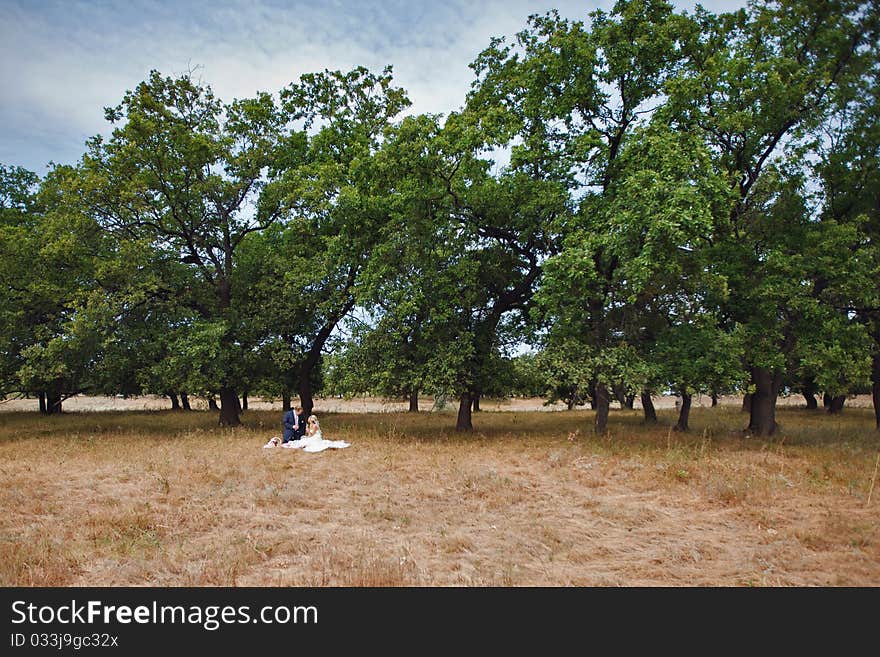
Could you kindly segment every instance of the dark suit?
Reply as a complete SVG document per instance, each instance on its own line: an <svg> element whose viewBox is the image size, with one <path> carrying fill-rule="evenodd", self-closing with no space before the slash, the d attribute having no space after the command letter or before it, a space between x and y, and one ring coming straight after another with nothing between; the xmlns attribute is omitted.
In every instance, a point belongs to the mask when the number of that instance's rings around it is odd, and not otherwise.
<svg viewBox="0 0 880 657"><path fill-rule="evenodd" d="M302 416L297 416L294 410L290 409L284 413L282 422L283 432L283 443L301 438L305 432L305 418Z"/></svg>

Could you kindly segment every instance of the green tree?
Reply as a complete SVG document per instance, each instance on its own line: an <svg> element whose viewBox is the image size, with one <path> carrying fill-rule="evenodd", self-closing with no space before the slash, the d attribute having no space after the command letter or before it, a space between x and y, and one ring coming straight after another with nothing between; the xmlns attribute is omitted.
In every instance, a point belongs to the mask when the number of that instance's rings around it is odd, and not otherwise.
<svg viewBox="0 0 880 657"><path fill-rule="evenodd" d="M282 158L275 165L279 176L266 190L263 200L265 207L286 217L282 239L282 256L273 260L278 287L273 309L269 313L267 340L280 342L272 351L278 366L294 374L302 408L308 413L313 408L313 386L323 353L328 352L339 323L357 306L363 279L384 236L389 217L388 188L375 157L394 118L410 104L403 89L394 86L390 67L378 75L360 66L348 72L332 71L305 75L281 91L283 105L292 118L303 122L308 138L291 135L296 157ZM300 158L299 144L304 148Z"/></svg>
<svg viewBox="0 0 880 657"><path fill-rule="evenodd" d="M383 177L387 191L388 222L363 278L359 316L352 318L350 329L353 340L344 359L349 391L370 390L386 396L409 397L411 410L416 411L419 391L443 389L446 384L447 366L436 367L445 360L446 343L451 337L443 333L443 327L455 306L452 288L455 284L456 236L449 220L452 205L448 190L455 172L463 167L462 153L451 153L443 137L440 117L421 115L406 118L392 128L376 158L377 172Z"/></svg>
<svg viewBox="0 0 880 657"><path fill-rule="evenodd" d="M659 387L674 390L682 399L677 430L687 430L692 395L741 382L741 350L737 340L727 333L717 316L719 305L727 296L726 279L718 270L709 250L713 214L727 205L730 196L724 179L714 173L709 153L697 137L670 129L661 109L647 128L634 131L631 139L625 143L619 158L620 172L606 194L610 215L603 247L619 261L613 286L626 303L617 312L626 341L634 347L646 365L644 391Z"/></svg>
<svg viewBox="0 0 880 657"><path fill-rule="evenodd" d="M175 348L178 356L188 356L187 364L202 375L202 388L216 390L221 398L220 423L231 427L239 424L239 403L236 391L242 384L247 346L240 341L247 318L240 314L237 300L247 292L235 289L238 250L248 235L267 229L281 214L278 210L264 212L265 205L255 206L266 179L266 168L275 165L283 128L290 122L268 93L226 104L215 98L210 88L185 75L177 78L164 77L154 70L149 78L127 93L119 106L105 110L108 121L117 125L109 139L92 138L82 160L80 193L82 207L118 238L130 238L170 259L186 264L188 276L177 281L176 301L194 314L193 327Z"/></svg>
<svg viewBox="0 0 880 657"><path fill-rule="evenodd" d="M666 86L678 129L701 134L713 155L713 167L726 177L734 198L727 211L716 215L711 235L712 253L727 279L730 293L720 312L735 327L745 349L745 364L751 378L750 432L766 436L776 431L775 404L786 370L794 366L800 327L808 326L807 316L814 320L834 315L812 314L807 307L815 304L798 282L811 277L799 254L812 233L801 178L790 164L803 159L808 151L796 151L803 138L821 126L833 109L834 92L847 84L861 68L871 43L876 42L876 6L862 1L752 3L749 9L717 16L698 10L701 33L687 44L687 68Z"/></svg>
<svg viewBox="0 0 880 657"><path fill-rule="evenodd" d="M101 329L92 323L91 291L98 287L102 260L111 254L107 242L94 220L68 211L63 191L74 174L70 167L57 166L52 168L36 189L37 177L18 168L3 169L3 206L0 227L0 251L3 255L0 276L4 281L2 296L3 386L4 395L14 391L39 394L41 412L60 413L65 397L97 388L99 375L95 366L95 355L102 338Z"/></svg>
<svg viewBox="0 0 880 657"><path fill-rule="evenodd" d="M37 195L40 180L38 175L19 166L0 165L0 296L0 379L0 394L6 395L22 391L17 373L22 363L22 351L31 341L31 322L48 314L49 308L35 299L33 287L38 283L33 278L33 265L37 263L39 218L40 212ZM41 406L45 409L45 398Z"/></svg>
<svg viewBox="0 0 880 657"><path fill-rule="evenodd" d="M499 184L486 175L488 163L475 157L473 129L462 115L453 115L441 129L438 117L421 116L408 118L392 131L377 159L389 177L389 212L385 238L377 249L364 278L364 301L371 312L368 325L357 331L358 347L348 355L362 364L355 374L362 383L394 395L426 388L459 397L458 430L472 430L471 413L478 408L478 396L506 393L510 387L510 366L503 354L510 345L511 323L505 314L521 305L531 292L535 273L523 274L523 264L531 268L532 263L506 241L513 242L515 229L510 222L511 234L500 234L501 222L522 221L538 202L528 194L536 188L519 187L510 179Z"/></svg>
<svg viewBox="0 0 880 657"><path fill-rule="evenodd" d="M694 28L691 23L673 13L669 2L641 1L617 2L611 12L592 11L589 29L583 23L564 21L555 14L530 19L531 28L518 35L519 50L503 49L496 43L489 69L506 79L519 80L520 95L540 109L529 124L528 134L546 134L544 141L553 147L542 158L560 169L555 174L578 204L574 217L562 217L555 227L562 248L543 262L543 277L539 299L544 321L549 328L543 336L547 353L580 353L578 382L587 388L596 408L595 432L606 432L612 385L636 390L648 383L649 375L644 365L628 361L638 355L626 339L633 313L620 282L621 257L609 242L615 212L612 204L620 176L627 173L620 159L630 135L662 101L663 84L674 71L679 58L678 39ZM535 146L532 157L541 158L540 150ZM522 137L524 145L533 141Z"/></svg>
<svg viewBox="0 0 880 657"><path fill-rule="evenodd" d="M820 389L842 391L838 363L851 361L854 350L847 345L855 332L850 324L854 320L862 324L871 338L870 345L872 394L877 428L880 429L880 149L880 59L876 46L865 73L857 79L849 92L839 95L839 108L835 121L827 126L825 137L819 147L815 171L822 184L820 219L826 232L845 249L845 261L828 267L836 276L814 279L814 295L837 312L836 318L842 329L837 349L809 353L811 361L824 355L821 362L809 362L806 374ZM835 253L824 250L824 242L816 245L815 256L831 260Z"/></svg>

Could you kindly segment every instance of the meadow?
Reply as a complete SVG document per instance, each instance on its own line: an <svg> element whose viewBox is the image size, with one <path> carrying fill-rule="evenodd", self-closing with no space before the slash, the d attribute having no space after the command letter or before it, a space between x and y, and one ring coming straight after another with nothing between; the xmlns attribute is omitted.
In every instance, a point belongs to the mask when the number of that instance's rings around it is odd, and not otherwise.
<svg viewBox="0 0 880 657"><path fill-rule="evenodd" d="M744 436L745 417L734 405L694 409L689 434L673 433L674 409L659 409L660 424L645 427L639 411L612 411L608 436L591 435L592 411L487 410L475 415L473 435L455 433L453 408L438 412L321 413L325 438L349 440L351 447L314 454L261 447L278 431L280 412L253 408L243 413L243 427L219 429L215 413L160 410L75 412L46 417L23 411L0 412L0 586L751 586L880 586L880 484L876 484L880 439L869 408L852 407L838 417L791 406L778 409L781 432L768 441Z"/></svg>

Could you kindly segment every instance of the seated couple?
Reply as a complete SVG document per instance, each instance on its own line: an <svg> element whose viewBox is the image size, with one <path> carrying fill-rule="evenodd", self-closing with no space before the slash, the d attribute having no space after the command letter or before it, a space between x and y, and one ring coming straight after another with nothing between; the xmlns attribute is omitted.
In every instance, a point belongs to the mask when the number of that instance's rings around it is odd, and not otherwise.
<svg viewBox="0 0 880 657"><path fill-rule="evenodd" d="M350 446L347 442L339 440L333 441L323 439L319 422L315 415L309 415L307 420L302 413L302 408L298 406L293 410L289 410L284 414L282 422L283 430L283 440L279 441L277 435L268 441L264 448L272 448L278 446L280 441L281 447L288 448L297 448L307 452L319 452L329 448L341 449Z"/></svg>

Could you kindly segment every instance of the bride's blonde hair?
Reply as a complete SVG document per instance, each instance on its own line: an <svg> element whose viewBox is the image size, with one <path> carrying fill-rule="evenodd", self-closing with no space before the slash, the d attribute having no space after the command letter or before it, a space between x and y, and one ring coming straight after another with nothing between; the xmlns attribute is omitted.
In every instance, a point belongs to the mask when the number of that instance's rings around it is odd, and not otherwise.
<svg viewBox="0 0 880 657"><path fill-rule="evenodd" d="M318 419L315 415L310 415L308 418L308 423L314 423L315 427L320 430L320 425Z"/></svg>

